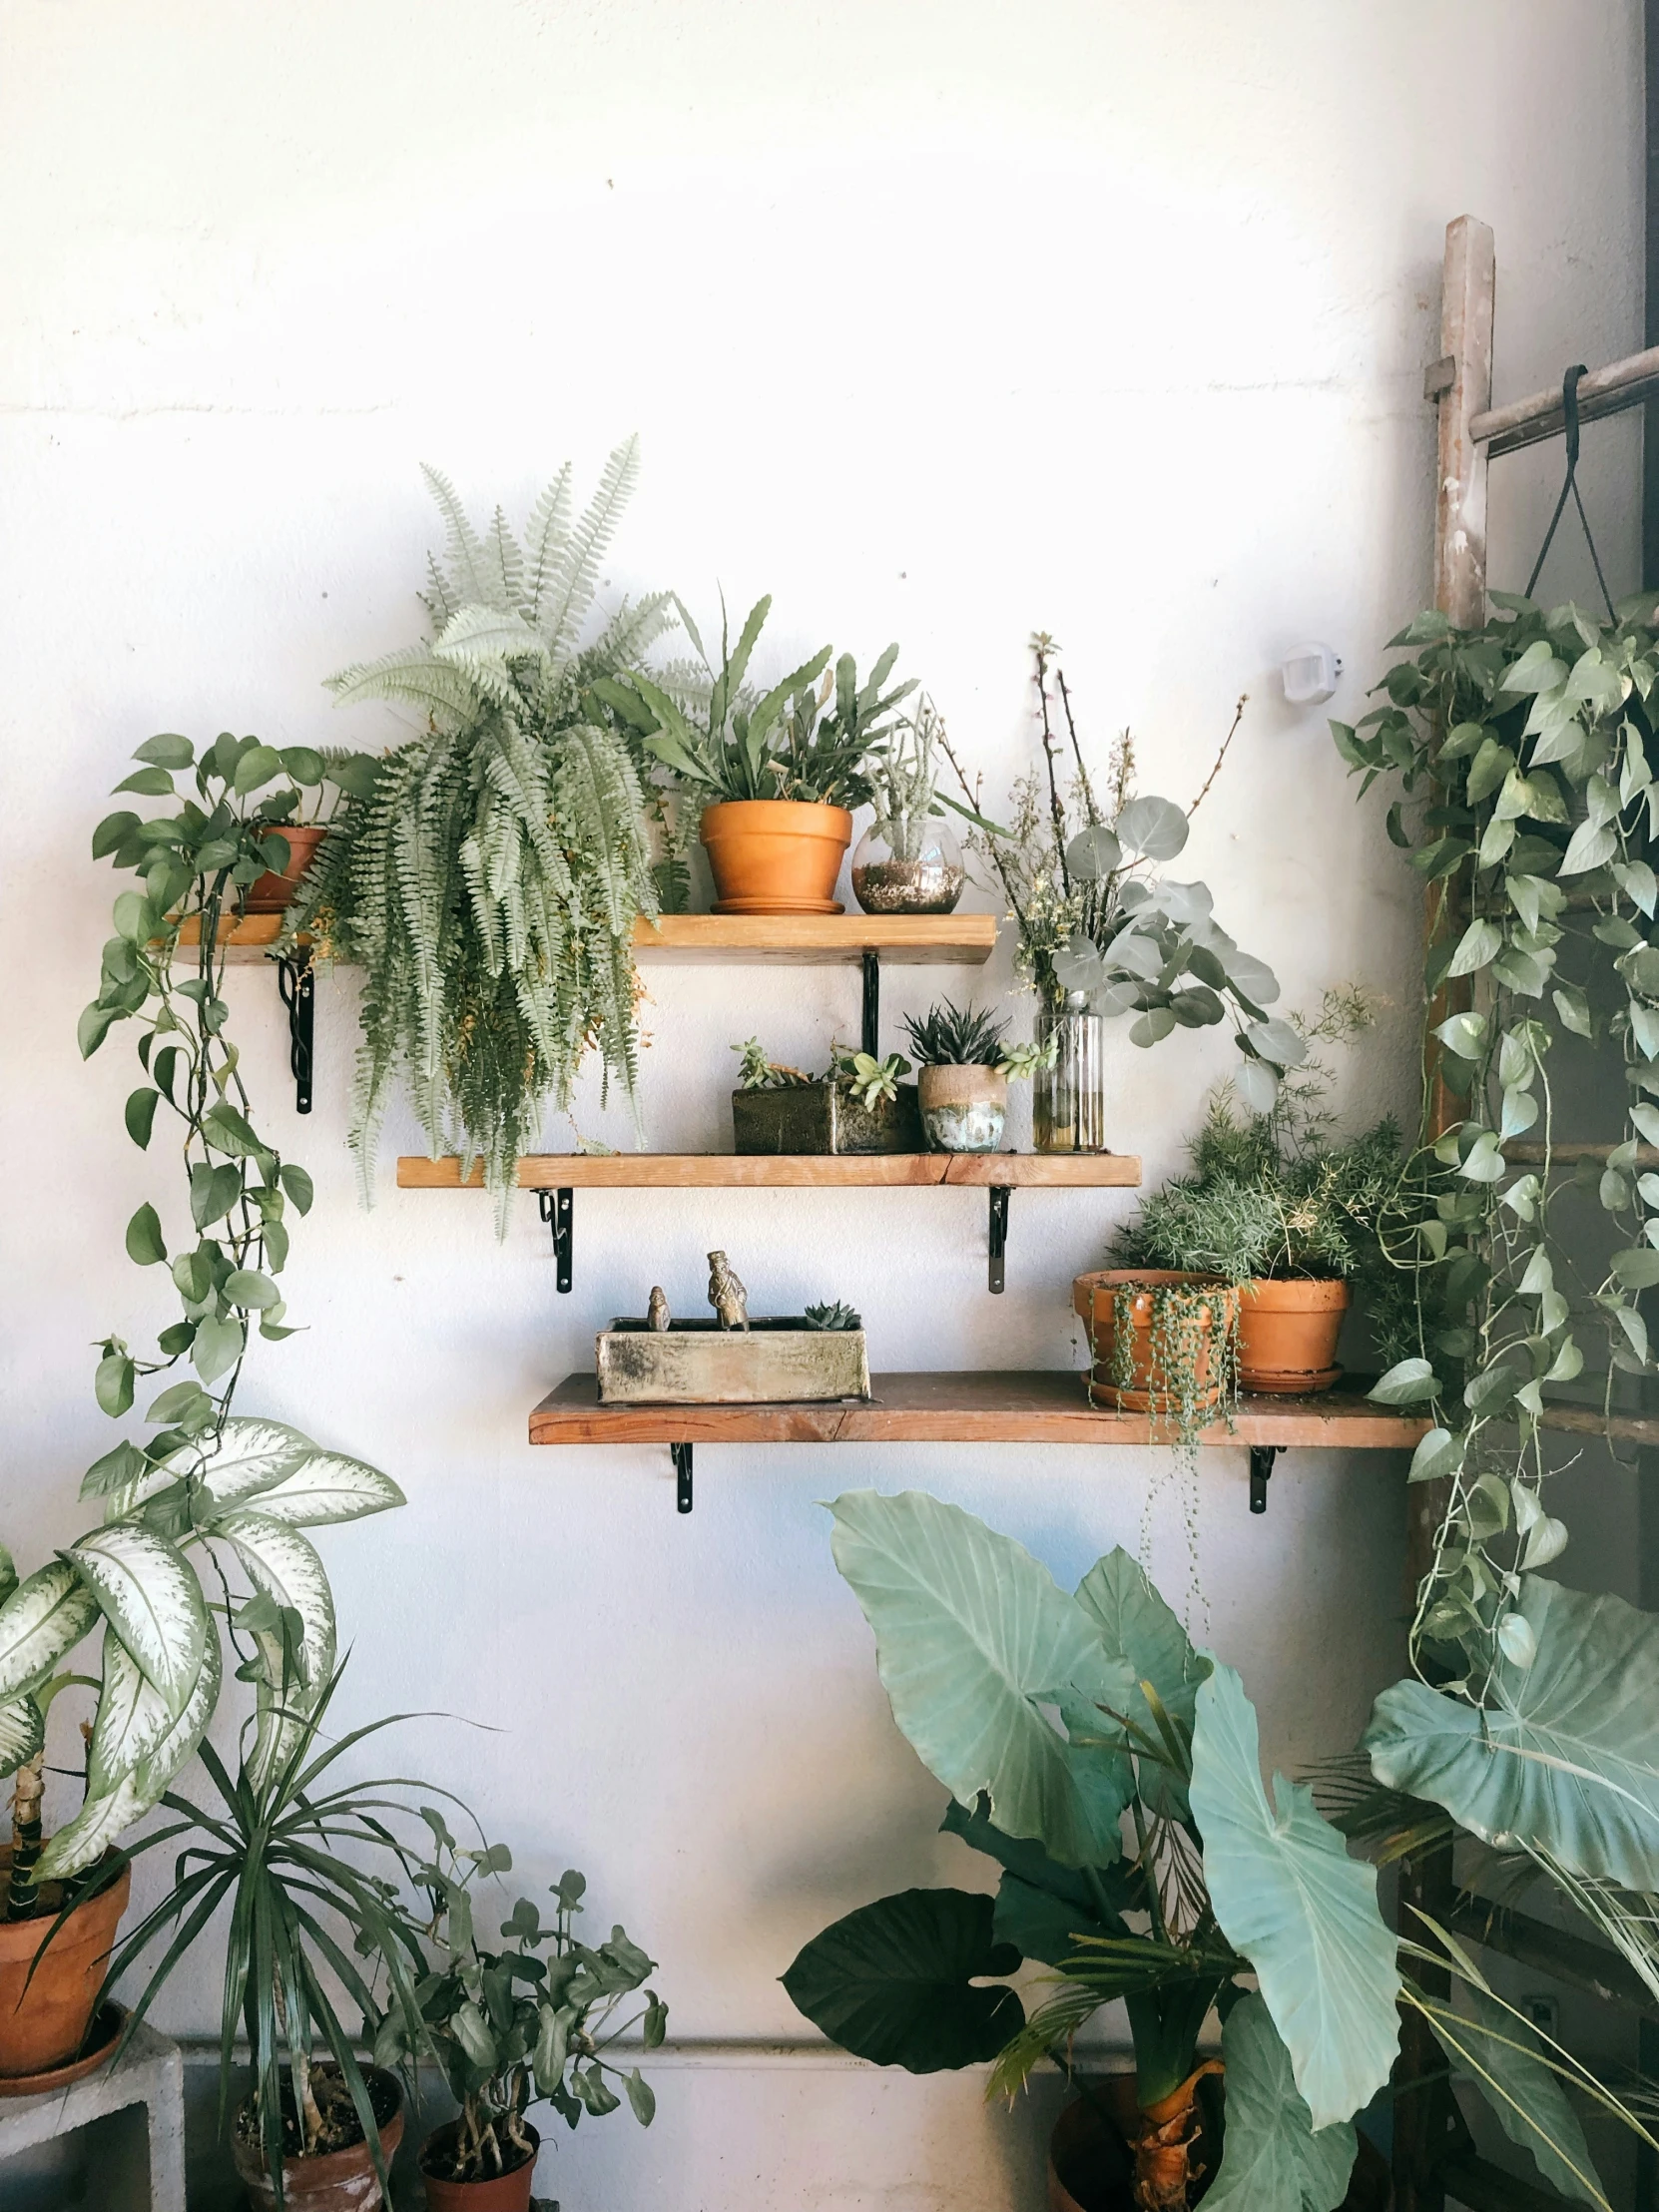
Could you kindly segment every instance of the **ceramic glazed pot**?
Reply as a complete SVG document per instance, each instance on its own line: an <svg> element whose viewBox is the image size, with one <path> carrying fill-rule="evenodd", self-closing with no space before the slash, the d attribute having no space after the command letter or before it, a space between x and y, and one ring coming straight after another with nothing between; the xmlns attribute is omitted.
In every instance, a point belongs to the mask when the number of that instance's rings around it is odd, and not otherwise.
<svg viewBox="0 0 1659 2212"><path fill-rule="evenodd" d="M1154 1291L1162 1287L1193 1286L1214 1291L1200 1312L1202 1339L1194 1365L1197 1399L1200 1407L1220 1403L1223 1382L1213 1343L1218 1323L1226 1328L1238 1310L1238 1295L1218 1278L1178 1271L1131 1269L1094 1271L1074 1279L1073 1306L1087 1329L1094 1361L1088 1384L1091 1401L1126 1410L1163 1412L1179 1399L1179 1388L1155 1367L1152 1341L1155 1312ZM1126 1286L1134 1292L1130 1308L1129 1385L1115 1382L1118 1291Z"/></svg>
<svg viewBox="0 0 1659 2212"><path fill-rule="evenodd" d="M326 825L281 827L278 831L289 845L290 855L288 865L280 872L269 870L250 886L244 904L248 913L281 913L290 902L326 831Z"/></svg>
<svg viewBox="0 0 1659 2212"><path fill-rule="evenodd" d="M49 1908L33 1920L0 1924L0 2071L14 2094L25 2092L17 2085L27 2077L52 2073L76 2058L92 2020L94 2003L130 1893L131 1868L124 1868L116 1883L77 1908L48 1944L60 1905L60 1885L47 1884L43 1892ZM11 1846L0 1849L0 1886L9 1878Z"/></svg>
<svg viewBox="0 0 1659 2212"><path fill-rule="evenodd" d="M990 1152L1001 1148L1007 1108L1007 1077L989 1065L947 1064L923 1066L918 1073L918 1090L924 1137L930 1150L948 1152Z"/></svg>
<svg viewBox="0 0 1659 2212"><path fill-rule="evenodd" d="M370 2212L384 2203L366 2141L318 2156L284 2158L282 2168L284 2212ZM382 2157L388 2171L404 2128L403 2094L395 2076L379 2067L364 2067L364 2076L377 2110L387 2105L389 2114L378 2126ZM276 2194L257 2146L243 2139L240 2124L232 2128L232 2148L236 2168L254 2212L276 2212Z"/></svg>
<svg viewBox="0 0 1659 2212"><path fill-rule="evenodd" d="M851 838L851 813L838 807L791 801L722 802L703 811L700 835L709 856L717 893L716 912L730 914L838 914L844 909L832 896L843 854Z"/></svg>
<svg viewBox="0 0 1659 2212"><path fill-rule="evenodd" d="M1351 1300L1350 1287L1339 1280L1261 1280L1246 1284L1240 1292L1238 1355L1240 1388L1246 1391L1280 1394L1307 1394L1331 1388L1342 1375L1336 1360L1337 1343Z"/></svg>
<svg viewBox="0 0 1659 2212"><path fill-rule="evenodd" d="M429 2212L528 2212L540 2139L536 2129L525 2121L520 2124L536 2149L521 2165L501 2175L484 2180L464 2182L441 2178L427 2171L427 2154L453 2140L458 2123L452 2122L428 2136L420 2152L420 2165Z"/></svg>
<svg viewBox="0 0 1659 2212"><path fill-rule="evenodd" d="M1048 2212L1133 2212L1133 2164L1129 2141L1138 2121L1133 2073L1116 2073L1090 2084L1096 2098L1109 2108L1103 2114L1096 2103L1079 2101L1064 2108L1051 2135L1047 2179ZM1386 2162L1362 2132L1351 2182L1339 2212L1391 2212L1394 2200ZM1215 2163L1202 2124L1195 2141L1195 2160L1207 2168Z"/></svg>

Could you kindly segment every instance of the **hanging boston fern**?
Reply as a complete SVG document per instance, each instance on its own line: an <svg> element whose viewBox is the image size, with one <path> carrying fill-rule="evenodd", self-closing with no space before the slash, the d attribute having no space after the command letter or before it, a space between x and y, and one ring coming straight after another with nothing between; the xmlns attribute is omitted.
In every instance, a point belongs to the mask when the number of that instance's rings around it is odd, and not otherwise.
<svg viewBox="0 0 1659 2212"><path fill-rule="evenodd" d="M432 560L426 594L434 635L330 680L340 706L381 699L416 707L426 728L376 761L364 758L339 773L350 793L289 919L292 933L308 932L320 954L359 963L365 973L350 1139L367 1197L378 1130L394 1080L405 1077L431 1150L480 1161L503 1207L521 1154L536 1144L549 1097L562 1109L590 1048L633 1098L637 1070L636 979L631 947L635 918L659 911L659 891L677 879L677 843L660 795L647 790L634 744L591 691L595 681L634 669L673 619L667 594L625 603L583 644L603 557L638 472L634 439L612 452L592 505L573 522L568 463L533 508L522 549L498 512L480 536L445 478L426 472L447 528L445 565ZM653 825L664 855L653 872Z"/></svg>

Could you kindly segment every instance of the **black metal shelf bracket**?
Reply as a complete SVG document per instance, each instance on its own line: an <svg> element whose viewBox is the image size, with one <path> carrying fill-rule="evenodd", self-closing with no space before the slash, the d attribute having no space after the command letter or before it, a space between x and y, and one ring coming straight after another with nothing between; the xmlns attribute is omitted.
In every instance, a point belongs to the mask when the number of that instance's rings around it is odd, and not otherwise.
<svg viewBox="0 0 1659 2212"><path fill-rule="evenodd" d="M562 1187L555 1190L538 1190L538 1208L541 1219L549 1225L556 1264L556 1287L558 1292L568 1294L572 1288L573 1232L573 1187Z"/></svg>
<svg viewBox="0 0 1659 2212"><path fill-rule="evenodd" d="M691 1441L675 1441L670 1446L677 1486L677 1511L682 1515L692 1513L694 1500L693 1485L693 1445Z"/></svg>
<svg viewBox="0 0 1659 2212"><path fill-rule="evenodd" d="M1005 1253L1008 1231L1010 1186L992 1185L989 1190L988 1251L988 1289L993 1296L1002 1294L1005 1287Z"/></svg>
<svg viewBox="0 0 1659 2212"><path fill-rule="evenodd" d="M865 949L861 956L862 982L861 1031L861 1051L871 1058L878 1058L879 999L880 995L880 955L876 949Z"/></svg>
<svg viewBox="0 0 1659 2212"><path fill-rule="evenodd" d="M314 1032L314 977L307 948L297 947L292 953L283 955L276 963L279 995L287 1011L290 1046L290 1069L295 1085L295 1112L304 1116L311 1111Z"/></svg>
<svg viewBox="0 0 1659 2212"><path fill-rule="evenodd" d="M1275 1459L1286 1449L1284 1445L1266 1444L1254 1444L1249 1447L1249 1509L1252 1514L1266 1514L1268 1502L1268 1483L1274 1471Z"/></svg>

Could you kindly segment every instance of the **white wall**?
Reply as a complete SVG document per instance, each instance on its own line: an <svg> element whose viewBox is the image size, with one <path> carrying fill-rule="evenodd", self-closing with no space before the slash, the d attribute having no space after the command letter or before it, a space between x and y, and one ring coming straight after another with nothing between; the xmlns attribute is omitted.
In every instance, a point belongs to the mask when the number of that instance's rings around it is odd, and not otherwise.
<svg viewBox="0 0 1659 2212"><path fill-rule="evenodd" d="M1280 970L1290 1005L1355 978L1394 1003L1352 1092L1366 1109L1405 1096L1418 909L1370 804L1358 809L1317 713L1288 712L1270 674L1289 643L1327 637L1349 663L1335 712L1357 716L1385 637L1425 595L1432 432L1420 372L1436 351L1441 227L1467 209L1497 229L1499 397L1638 343L1640 15L1632 0L1001 6L535 0L193 6L181 0L0 0L0 596L10 634L0 703L5 809L4 1533L28 1564L77 1532L76 1477L112 1437L91 1396L92 1340L153 1329L164 1304L121 1253L124 1221L164 1173L121 1135L127 1044L78 1063L74 1016L94 990L112 885L86 844L131 747L157 729L386 742L388 716L332 717L319 680L417 633L414 591L434 529L417 462L515 516L567 453L590 478L611 441L641 431L646 475L612 569L616 588L674 584L700 606L775 592L774 652L900 642L995 796L1029 756L1026 633L1052 630L1095 743L1132 724L1148 789L1191 798L1241 689L1252 707L1190 849L1227 922ZM983 1208L966 1194L607 1194L578 1200L575 1295L555 1297L545 1234L526 1203L499 1249L482 1199L395 1192L390 1128L373 1212L357 1210L342 1141L355 986L320 985L316 1112L293 1120L274 984L239 972L233 1016L267 1123L317 1177L287 1281L304 1337L260 1352L245 1398L394 1471L408 1509L328 1539L357 1716L418 1705L487 1725L418 1724L405 1757L464 1793L539 1881L572 1862L658 1955L678 2037L737 2042L801 2036L776 1975L832 1914L904 1882L971 1878L966 1854L931 1837L941 1800L889 1724L858 1610L831 1570L821 1500L851 1484L927 1485L985 1515L1071 1577L1137 1527L1161 1458L1131 1451L704 1449L694 1516L678 1519L664 1450L531 1451L527 1409L655 1280L695 1308L710 1244L725 1245L765 1311L839 1294L863 1309L878 1366L1069 1365L1068 1284L1132 1202L1123 1194L1017 1196L1005 1298L985 1296ZM737 2054L665 2075L657 2129L583 2128L542 2185L594 2209L648 2186L664 2207L1036 2205L1037 2161L972 2080L894 2080ZM1243 1453L1215 1452L1200 1483L1208 1631L1260 1700L1270 1757L1297 1762L1346 1744L1396 1659L1401 1469L1391 1458L1291 1457L1262 1520L1246 1514ZM643 1109L654 1147L721 1145L734 1039L812 1060L857 1019L850 972L655 969ZM1217 1034L1116 1053L1115 1143L1166 1175L1232 1048ZM1511 462L1494 492L1494 582L1522 582L1557 462ZM1585 439L1618 591L1633 582L1629 423ZM886 1021L944 989L1008 989L1006 954L988 975L891 973ZM1178 1590L1185 1548L1166 1497L1152 1564ZM164 2016L210 2024L211 1958ZM627 1141L590 1099L581 1127Z"/></svg>

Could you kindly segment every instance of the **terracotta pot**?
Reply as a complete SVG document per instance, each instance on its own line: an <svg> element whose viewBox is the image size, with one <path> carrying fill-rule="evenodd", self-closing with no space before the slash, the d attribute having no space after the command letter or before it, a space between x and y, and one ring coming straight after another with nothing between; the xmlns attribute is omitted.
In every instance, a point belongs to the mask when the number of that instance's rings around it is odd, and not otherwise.
<svg viewBox="0 0 1659 2212"><path fill-rule="evenodd" d="M1078 2101L1063 2109L1051 2135L1047 2175L1048 2212L1134 2212L1131 2138L1139 2122L1133 2072L1113 2073L1090 2084L1097 2102ZM1391 2212L1393 2194L1386 2162L1362 2132L1350 2186L1339 2212ZM1195 2140L1195 2162L1207 2168L1215 2164L1202 2122ZM1110 2117L1099 2110L1099 2103L1106 2104Z"/></svg>
<svg viewBox="0 0 1659 2212"><path fill-rule="evenodd" d="M1343 1372L1336 1363L1337 1342L1352 1298L1348 1284L1343 1281L1262 1279L1243 1286L1240 1296L1238 1354L1240 1387L1247 1391L1283 1394L1308 1394L1332 1387Z"/></svg>
<svg viewBox="0 0 1659 2212"><path fill-rule="evenodd" d="M420 2167L425 2189L428 2212L528 2212L536 2163L535 2154L507 2173L484 2180L458 2181L433 2175L427 2169L426 2159L433 2148L454 2138L459 2122L452 2122L428 2135L420 2153ZM523 2130L539 2153L540 2136L531 2124L522 2121Z"/></svg>
<svg viewBox="0 0 1659 2212"><path fill-rule="evenodd" d="M318 2156L283 2158L282 2183L285 2212L370 2212L384 2202L366 2141ZM276 2212L276 2194L258 2146L243 2139L240 2123L232 2128L232 2149L236 2169L254 2212ZM368 2085L385 2084L396 2100L388 2118L379 2125L381 2155L388 2171L404 2128L403 2094L394 2074L372 2066L362 2069Z"/></svg>
<svg viewBox="0 0 1659 2212"><path fill-rule="evenodd" d="M0 1922L0 2074L14 2084L29 2076L51 2073L76 2058L92 2020L94 2004L130 1894L132 1870L124 1868L115 1883L76 1909L48 1943L61 1906L61 1885L48 1883L41 1892L48 1908L37 1918L15 1923ZM9 1878L11 1846L0 1847L0 1890Z"/></svg>
<svg viewBox="0 0 1659 2212"><path fill-rule="evenodd" d="M843 854L850 840L852 818L847 809L793 801L752 801L719 803L703 811L700 835L710 860L717 892L716 912L732 914L840 914L844 907L832 897Z"/></svg>
<svg viewBox="0 0 1659 2212"><path fill-rule="evenodd" d="M1216 1323L1230 1324L1238 1309L1238 1294L1216 1277L1178 1271L1131 1269L1094 1271L1074 1278L1073 1306L1088 1330L1094 1361L1088 1382L1090 1400L1126 1410L1166 1412L1180 1399L1172 1380L1154 1369L1152 1342L1155 1304L1151 1291L1168 1286L1212 1287L1216 1296L1200 1310L1204 1337L1195 1362L1196 1397L1201 1407L1220 1403L1223 1384L1219 1361L1212 1355ZM1121 1386L1113 1381L1117 1332L1116 1293L1125 1286L1135 1291L1129 1316L1133 1337L1129 1360L1130 1385Z"/></svg>
<svg viewBox="0 0 1659 2212"><path fill-rule="evenodd" d="M290 853L288 865L279 872L269 869L250 886L244 904L248 913L280 913L290 903L326 832L326 825L278 827L276 830L288 844Z"/></svg>
<svg viewBox="0 0 1659 2212"><path fill-rule="evenodd" d="M1007 1077L990 1065L946 1064L922 1066L918 1072L918 1090L923 1129L929 1149L947 1152L990 1152L1000 1148L1004 1132L1007 1102Z"/></svg>

